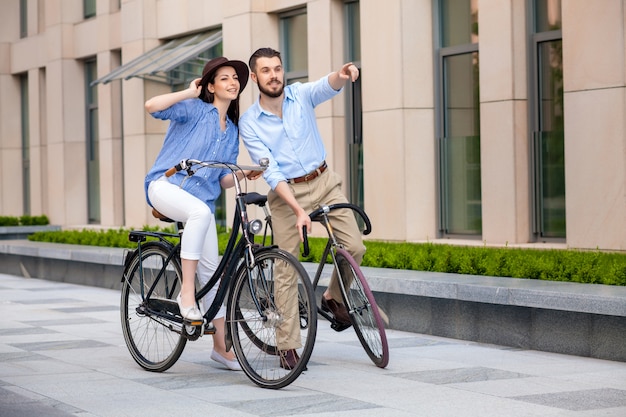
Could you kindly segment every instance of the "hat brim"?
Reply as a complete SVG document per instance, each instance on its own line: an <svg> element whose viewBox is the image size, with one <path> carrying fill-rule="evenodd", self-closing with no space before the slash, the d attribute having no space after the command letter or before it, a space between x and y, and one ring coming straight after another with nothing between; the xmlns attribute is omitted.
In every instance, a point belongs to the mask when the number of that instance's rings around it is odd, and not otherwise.
<svg viewBox="0 0 626 417"><path fill-rule="evenodd" d="M228 60L218 65L202 77L200 84L204 89L207 86L210 79L215 72L220 68L225 66L229 66L234 68L237 75L240 83L240 87L239 94L244 90L248 82L249 78L249 70L247 65L243 61L235 60Z"/></svg>

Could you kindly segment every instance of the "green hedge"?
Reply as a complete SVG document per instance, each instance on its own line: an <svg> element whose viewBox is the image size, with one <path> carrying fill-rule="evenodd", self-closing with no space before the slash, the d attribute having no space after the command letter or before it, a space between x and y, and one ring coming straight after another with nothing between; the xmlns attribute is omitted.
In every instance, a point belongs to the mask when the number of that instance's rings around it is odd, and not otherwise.
<svg viewBox="0 0 626 417"><path fill-rule="evenodd" d="M429 243L396 243L373 241L364 241L367 249L362 265L371 267L455 273L461 274L494 276L615 285L626 286L626 254L599 251L565 250L545 250L512 248L470 247ZM86 245L129 248L134 248L135 244L128 241L128 229L97 231L87 229L80 231L66 231L38 232L29 236L29 240ZM322 255L326 240L319 238L309 238L311 253L306 259L301 257L302 261L319 262ZM220 255L224 250L229 236L223 228L218 233ZM147 230L161 230L173 233L173 228L146 227Z"/></svg>
<svg viewBox="0 0 626 417"><path fill-rule="evenodd" d="M14 216L0 216L0 226L4 227L7 226L17 226L48 225L49 221L48 217L44 215L36 216L25 215L20 217Z"/></svg>

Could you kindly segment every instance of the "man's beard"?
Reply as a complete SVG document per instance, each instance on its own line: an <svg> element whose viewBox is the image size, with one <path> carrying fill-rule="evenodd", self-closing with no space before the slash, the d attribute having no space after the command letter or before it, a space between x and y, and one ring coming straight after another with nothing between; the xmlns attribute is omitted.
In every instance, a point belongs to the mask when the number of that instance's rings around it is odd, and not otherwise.
<svg viewBox="0 0 626 417"><path fill-rule="evenodd" d="M283 93L284 89L284 85L281 81L280 86L277 90L271 90L259 84L258 87L261 93L262 93L270 97L275 98L280 97Z"/></svg>

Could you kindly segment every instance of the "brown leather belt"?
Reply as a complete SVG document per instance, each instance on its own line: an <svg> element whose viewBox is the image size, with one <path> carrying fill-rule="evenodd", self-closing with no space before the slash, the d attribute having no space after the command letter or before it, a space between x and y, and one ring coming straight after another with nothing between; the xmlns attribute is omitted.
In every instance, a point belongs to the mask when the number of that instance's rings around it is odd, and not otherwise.
<svg viewBox="0 0 626 417"><path fill-rule="evenodd" d="M311 181L312 180L316 178L324 172L327 168L327 165L325 160L318 168L311 172L303 176L295 178L289 179L287 181L292 184Z"/></svg>

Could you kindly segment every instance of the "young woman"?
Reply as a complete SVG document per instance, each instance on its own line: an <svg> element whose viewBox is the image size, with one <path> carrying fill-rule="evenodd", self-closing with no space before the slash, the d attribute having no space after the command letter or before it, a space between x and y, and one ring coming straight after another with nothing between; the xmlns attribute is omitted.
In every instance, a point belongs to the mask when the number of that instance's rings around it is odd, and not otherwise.
<svg viewBox="0 0 626 417"><path fill-rule="evenodd" d="M239 96L247 83L249 75L248 66L243 62L220 57L210 61L205 65L202 77L192 81L187 89L154 97L145 102L145 108L154 118L171 120L161 150L145 179L145 187L148 204L166 217L186 223L181 243L181 259L183 278L182 287L177 299L183 317L190 320L202 320L202 313L195 301L195 274L203 286L210 279L218 264L218 246L215 219L215 202L221 192L221 187L228 188L234 185L230 171L210 168L201 169L192 177L186 179L186 173L182 171L168 178L164 176L164 172L186 158L236 163L239 147L238 136ZM232 351L226 352L224 318L225 310L223 306L212 322L217 332L213 336L213 350L210 357L234 371L241 369ZM205 311L214 300L217 290L217 285L202 301ZM260 176L260 172L244 172L248 178L255 179Z"/></svg>

